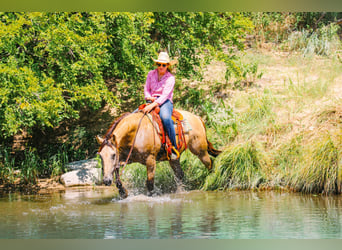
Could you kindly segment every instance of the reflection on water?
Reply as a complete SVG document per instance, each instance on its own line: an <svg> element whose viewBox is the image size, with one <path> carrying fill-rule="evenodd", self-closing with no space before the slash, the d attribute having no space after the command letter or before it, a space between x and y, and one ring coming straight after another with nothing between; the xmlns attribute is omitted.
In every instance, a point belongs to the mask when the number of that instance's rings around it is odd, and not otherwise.
<svg viewBox="0 0 342 250"><path fill-rule="evenodd" d="M206 192L194 191L151 197L142 195L130 196L124 200L118 199L113 192L105 189L87 191L69 190L64 193L58 193L42 195L30 195L11 194L0 197L0 238L44 238L75 239L84 238L113 239L117 238L132 239L161 239L191 238L256 239L275 238L279 239L298 238L342 238L341 226L342 220L340 213L342 206L342 197L334 197L306 196L299 194L294 194L274 192Z"/></svg>

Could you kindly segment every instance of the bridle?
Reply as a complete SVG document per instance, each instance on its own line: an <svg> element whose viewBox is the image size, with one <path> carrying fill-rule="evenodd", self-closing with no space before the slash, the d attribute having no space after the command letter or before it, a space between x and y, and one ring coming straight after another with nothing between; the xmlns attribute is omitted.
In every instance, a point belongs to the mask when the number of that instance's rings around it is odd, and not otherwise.
<svg viewBox="0 0 342 250"><path fill-rule="evenodd" d="M112 126L108 131L105 136L105 138L103 142L102 142L97 154L100 154L101 151L105 145L106 145L112 148L112 149L116 149L116 146L113 145L111 141L112 136L113 138L113 133L115 128L122 119L130 114L131 113L126 113L120 117L114 122ZM128 162L133 150L136 139L136 137L142 121L146 114L144 113L140 120L134 137L133 142L126 160L124 164L121 172L123 171ZM120 168L120 165L117 166L119 167L115 166L115 168Z"/></svg>
<svg viewBox="0 0 342 250"><path fill-rule="evenodd" d="M125 113L113 122L113 123L110 128L107 132L105 136L104 140L101 144L97 153L98 154L99 154L105 145L112 147L114 150L115 146L111 143L111 139L113 136L114 129L115 129L120 121L131 113L127 113L129 112Z"/></svg>

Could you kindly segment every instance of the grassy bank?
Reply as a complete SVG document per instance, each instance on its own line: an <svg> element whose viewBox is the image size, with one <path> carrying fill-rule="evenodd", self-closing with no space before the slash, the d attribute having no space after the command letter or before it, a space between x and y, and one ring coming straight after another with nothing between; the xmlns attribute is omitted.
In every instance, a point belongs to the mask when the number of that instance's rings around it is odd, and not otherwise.
<svg viewBox="0 0 342 250"><path fill-rule="evenodd" d="M178 78L175 89L175 104L177 108L191 111L205 119L208 137L215 147L224 150L215 160L212 171L208 171L200 161L188 151L181 156L181 164L185 173L184 188L210 190L251 189L255 190L274 189L289 190L307 193L340 194L342 177L342 96L342 49L341 42L337 35L338 26L331 25L318 28L314 31L300 30L287 35L284 29L282 38L273 43L257 37L251 48L242 53L237 52L237 57L234 74L227 73L225 63L213 61L203 69L205 78L198 80ZM20 157L13 157L11 148L0 148L0 184L27 183L36 183L39 178L57 176L64 171L63 167L68 162L94 156L97 148L94 136L97 132L108 127L103 120L110 124L111 111L106 110L107 117L94 116L94 113L85 113L84 120L88 125L71 127L68 123L63 129L72 131L67 148L61 147L57 150L46 150L45 156L38 154L35 149L25 149ZM177 185L173 177L173 172L166 162L157 164L155 187L161 193L177 190ZM138 164L133 164L126 167L123 178L127 186L140 192L145 189L146 168ZM60 135L60 145L66 145L66 139ZM96 127L100 119L102 128Z"/></svg>
<svg viewBox="0 0 342 250"><path fill-rule="evenodd" d="M228 88L221 91L221 95L227 98L219 98L215 93L208 91L204 103L193 110L206 119L209 140L224 151L215 159L212 173L207 171L202 163L190 153L186 152L181 159L182 167L185 173L185 189L215 190L220 189L247 189L262 190L266 189L287 190L308 193L337 194L341 193L342 164L342 102L340 94L342 90L342 65L337 56L330 57L317 55L308 57L298 52L287 52L276 50L249 50L242 59L246 62L253 61L258 63L258 73L263 72L263 77L255 80L253 85L240 88ZM175 186L170 168L167 164L162 163L157 166L156 184L162 190L165 183L174 190ZM142 172L142 177L135 177L126 176L126 181L130 183L140 182L143 187L146 174ZM214 78L207 82L206 87L219 85Z"/></svg>

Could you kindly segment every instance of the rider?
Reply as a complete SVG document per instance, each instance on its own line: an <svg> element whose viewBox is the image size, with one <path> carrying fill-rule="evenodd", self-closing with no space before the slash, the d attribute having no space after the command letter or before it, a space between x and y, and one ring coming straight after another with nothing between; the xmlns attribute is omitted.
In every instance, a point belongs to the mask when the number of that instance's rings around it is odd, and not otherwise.
<svg viewBox="0 0 342 250"><path fill-rule="evenodd" d="M172 152L171 159L176 159L180 156L177 150L176 138L174 126L173 121L171 117L173 110L173 93L175 82L175 78L170 72L171 61L167 52L160 52L157 59L153 59L157 68L153 70L148 73L144 89L145 101L152 103L148 105L143 109L143 113L148 113L156 107L159 106L160 108L160 116L164 127L169 137L172 144Z"/></svg>

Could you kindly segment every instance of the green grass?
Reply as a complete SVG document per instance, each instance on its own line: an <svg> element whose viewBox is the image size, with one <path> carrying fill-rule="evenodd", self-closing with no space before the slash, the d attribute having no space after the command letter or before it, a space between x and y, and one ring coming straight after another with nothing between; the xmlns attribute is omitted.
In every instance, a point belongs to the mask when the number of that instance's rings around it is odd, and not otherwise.
<svg viewBox="0 0 342 250"><path fill-rule="evenodd" d="M51 152L45 157L40 156L38 152L34 149L28 149L24 151L21 157L16 157L16 155L12 153L10 149L1 147L0 150L0 183L5 184L12 184L19 179L19 183L26 185L27 184L37 184L38 178L47 177L55 177L65 172L64 169L65 165L68 163L68 159L67 152L63 151L59 152Z"/></svg>
<svg viewBox="0 0 342 250"><path fill-rule="evenodd" d="M337 194L341 192L342 169L341 158L342 141L341 132L337 135L333 135L328 132L325 132L316 137L316 142L312 145L307 145L307 153L303 164L298 164L292 174L289 185L298 191L308 193ZM339 138L333 138L333 136L337 136Z"/></svg>
<svg viewBox="0 0 342 250"><path fill-rule="evenodd" d="M146 190L147 171L145 166L141 164L137 163L133 163L126 166L121 177L124 183L124 185L134 193L144 193ZM155 173L155 177L154 181L155 191L160 194L173 192L177 189L177 185L175 180L173 171L167 162L159 162L156 167Z"/></svg>
<svg viewBox="0 0 342 250"><path fill-rule="evenodd" d="M327 80L319 79L315 81L316 80L297 79L297 81L293 81L291 77L288 80L288 84L285 85L285 90L290 98L295 98L298 102L302 102L303 100L318 99L324 97L328 90L328 89L330 82Z"/></svg>
<svg viewBox="0 0 342 250"><path fill-rule="evenodd" d="M267 88L261 93L243 94L235 100L236 113L237 121L237 132L242 140L248 140L254 137L259 134L263 134L267 132L268 128L274 124L275 122L276 115L273 110L276 104L276 100L271 92Z"/></svg>
<svg viewBox="0 0 342 250"><path fill-rule="evenodd" d="M204 190L211 190L231 188L234 189L251 189L259 187L259 185L265 182L268 164L268 158L258 144L248 141L247 142L229 147L216 158L214 165L214 172L210 175L208 177L203 187Z"/></svg>

